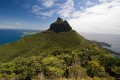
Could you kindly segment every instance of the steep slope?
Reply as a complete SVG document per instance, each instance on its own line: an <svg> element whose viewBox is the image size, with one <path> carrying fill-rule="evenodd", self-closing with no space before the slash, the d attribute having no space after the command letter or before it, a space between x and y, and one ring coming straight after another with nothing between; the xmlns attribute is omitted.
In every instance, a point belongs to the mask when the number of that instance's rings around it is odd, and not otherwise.
<svg viewBox="0 0 120 80"><path fill-rule="evenodd" d="M74 31L65 32L55 33L54 31L48 30L47 31L43 31L43 32L32 35L25 37L22 39L16 42L11 43L0 46L0 58L7 60L10 60L15 58L19 56L26 56L39 55L43 53L47 53L52 51L56 49L65 49L78 50L82 49L91 48L92 46L92 44L91 44L85 39L77 33Z"/></svg>

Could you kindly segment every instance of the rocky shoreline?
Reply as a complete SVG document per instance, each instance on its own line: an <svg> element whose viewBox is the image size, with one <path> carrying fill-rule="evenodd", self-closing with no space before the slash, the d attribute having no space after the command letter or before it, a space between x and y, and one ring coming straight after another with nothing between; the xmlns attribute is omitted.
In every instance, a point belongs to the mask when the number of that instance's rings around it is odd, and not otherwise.
<svg viewBox="0 0 120 80"><path fill-rule="evenodd" d="M100 42L93 40L95 41L91 41L90 39L90 42L94 43L100 47L106 50L107 51L112 55L120 58L120 53L114 51L107 48L101 46L112 47L112 45L105 42Z"/></svg>

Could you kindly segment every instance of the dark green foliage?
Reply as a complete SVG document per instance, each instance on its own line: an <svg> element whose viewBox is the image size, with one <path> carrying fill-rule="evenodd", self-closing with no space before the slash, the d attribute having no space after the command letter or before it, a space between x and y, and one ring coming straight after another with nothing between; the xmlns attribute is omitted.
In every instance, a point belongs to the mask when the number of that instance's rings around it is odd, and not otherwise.
<svg viewBox="0 0 120 80"><path fill-rule="evenodd" d="M119 69L120 65L120 59L107 54L105 54L101 56L100 61L101 59L101 64L104 66L106 71L112 76L116 77L120 77ZM115 71L118 70L117 72Z"/></svg>
<svg viewBox="0 0 120 80"><path fill-rule="evenodd" d="M44 68L44 73L46 77L54 79L54 78L63 76L65 68L64 61L54 56L47 56L49 57L45 57L42 61Z"/></svg>
<svg viewBox="0 0 120 80"><path fill-rule="evenodd" d="M115 75L114 76L119 78L120 76L120 66L112 66L111 68L111 72Z"/></svg>
<svg viewBox="0 0 120 80"><path fill-rule="evenodd" d="M77 78L75 79L81 78L85 78L88 76L92 77L109 78L110 76L108 75L112 73L106 72L106 65L103 64L107 63L106 64L109 62L106 62L98 60L96 60L100 58L101 57L96 57L95 56L99 54L94 54L94 52L88 51L87 52L89 52L89 55L86 53L87 55L84 54L84 52L74 52L70 50L66 49L59 49L52 52L45 56L35 56L27 58L25 58L19 57L14 60L11 62L7 63L3 63L2 66L2 73L4 78L5 76L7 80L8 79L18 76L17 77L22 80L26 80L31 79L36 77L34 76L40 76L38 75L43 74L43 78L44 77L48 79L51 79L63 77L68 78ZM119 73L119 66L118 61L117 60L113 67L112 65L110 68L112 72L114 72L117 77L118 77ZM89 58L89 56L91 56L95 58ZM79 66L82 64L84 67ZM104 58L102 59L106 60L108 59ZM84 62L84 60L86 64L83 64ZM110 55L108 54L103 54L106 55ZM116 65L117 63L118 65ZM114 60L114 57L113 58Z"/></svg>
<svg viewBox="0 0 120 80"><path fill-rule="evenodd" d="M88 64L88 68L87 72L90 77L96 77L94 76L99 77L106 77L108 75L106 75L104 67L99 64L99 61L98 61L92 60L94 61L89 61Z"/></svg>
<svg viewBox="0 0 120 80"><path fill-rule="evenodd" d="M76 33L75 31L54 33L56 32L49 30L43 32L25 37L22 39L16 42L11 43L0 46L0 77L3 77L9 80L12 78L18 78L21 80L29 80L37 78L42 79L38 77L40 76L43 78L48 79L55 80L55 78L62 78L60 77L69 78L75 78L76 80L79 78L88 78L88 76L94 79L99 80L103 79L104 80L112 80L111 76L115 78L119 78L120 74L120 59L116 58L112 56L106 51L91 43L87 40L81 36Z"/></svg>
<svg viewBox="0 0 120 80"><path fill-rule="evenodd" d="M0 70L2 74L1 76L5 78L7 79L5 80L10 80L8 79L12 78L16 76L15 73L15 64L12 62L8 62L10 63L3 63L1 66L1 70Z"/></svg>
<svg viewBox="0 0 120 80"><path fill-rule="evenodd" d="M68 66L68 71L69 75L67 76L74 78L83 78L87 76L86 71L86 70L79 65L73 65L69 67Z"/></svg>
<svg viewBox="0 0 120 80"><path fill-rule="evenodd" d="M31 63L30 62L29 60L25 58L20 58L20 57L16 59L14 63L15 65L15 70L16 68L15 72L17 76L21 79L27 79L25 78L30 77L29 72L29 71L32 72L29 70L29 66L27 66Z"/></svg>

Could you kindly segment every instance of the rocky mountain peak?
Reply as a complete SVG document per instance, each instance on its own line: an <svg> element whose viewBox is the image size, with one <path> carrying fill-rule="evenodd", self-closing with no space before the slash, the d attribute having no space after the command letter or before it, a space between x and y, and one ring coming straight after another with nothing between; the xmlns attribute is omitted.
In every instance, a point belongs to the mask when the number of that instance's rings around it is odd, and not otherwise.
<svg viewBox="0 0 120 80"><path fill-rule="evenodd" d="M56 32L67 32L72 30L72 29L68 22L66 21L68 20L63 20L62 18L58 17L56 21L57 22L52 23L50 26L49 30L52 30Z"/></svg>

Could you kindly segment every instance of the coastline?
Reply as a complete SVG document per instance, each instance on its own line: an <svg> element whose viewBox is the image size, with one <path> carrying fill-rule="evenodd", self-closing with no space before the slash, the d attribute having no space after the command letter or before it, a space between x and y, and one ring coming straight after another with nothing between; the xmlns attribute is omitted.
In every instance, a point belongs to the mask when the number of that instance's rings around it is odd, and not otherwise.
<svg viewBox="0 0 120 80"><path fill-rule="evenodd" d="M104 42L100 42L93 40L94 41L90 40L89 41L104 49L108 52L113 56L115 56L119 58L120 58L120 53L114 51L110 49L109 49L110 48L112 47L112 45L108 43ZM104 45L105 47L103 47ZM106 48L108 47L109 47L109 48Z"/></svg>

